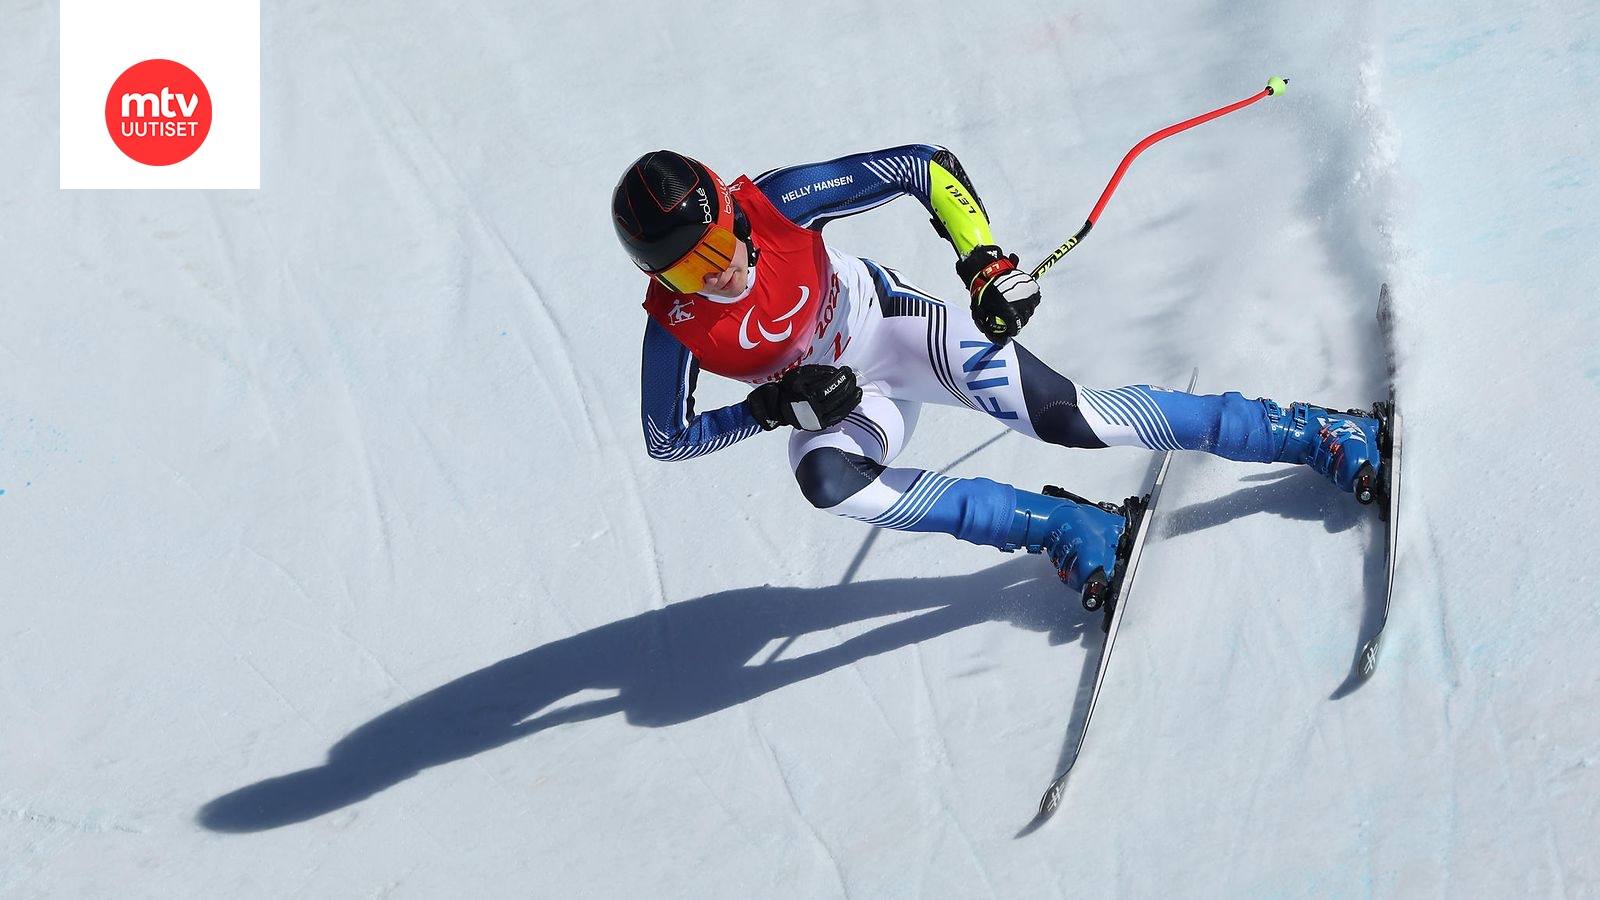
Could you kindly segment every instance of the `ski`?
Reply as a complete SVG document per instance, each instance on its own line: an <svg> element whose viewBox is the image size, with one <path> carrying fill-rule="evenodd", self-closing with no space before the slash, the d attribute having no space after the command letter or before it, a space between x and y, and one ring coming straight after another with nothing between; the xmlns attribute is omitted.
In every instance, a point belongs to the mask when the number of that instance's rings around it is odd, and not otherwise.
<svg viewBox="0 0 1600 900"><path fill-rule="evenodd" d="M1389 288L1386 283L1380 286L1377 317L1384 339L1389 391L1387 403L1374 404L1374 415L1379 419L1379 446L1382 463L1378 477L1378 488L1381 502L1380 515L1387 523L1385 606L1376 630L1363 645L1358 655L1357 674L1363 683L1375 673L1383 632L1392 602L1397 554L1398 528L1398 505L1400 490L1402 435L1402 418L1397 402L1396 377L1397 363L1392 304Z"/></svg>
<svg viewBox="0 0 1600 900"><path fill-rule="evenodd" d="M1124 533L1126 553L1118 552L1119 563L1103 606L1104 613L1103 628L1105 635L1096 669L1095 679L1087 711L1075 745L1063 769L1044 792L1032 827L1036 827L1053 814L1059 805L1070 774L1081 752L1106 675L1109 661L1132 584L1149 530L1150 523L1172 459L1173 451L1166 451L1160 458L1159 465L1144 495L1128 499L1119 510L1127 517L1129 523ZM1193 392L1198 376L1197 367L1192 373L1187 390Z"/></svg>

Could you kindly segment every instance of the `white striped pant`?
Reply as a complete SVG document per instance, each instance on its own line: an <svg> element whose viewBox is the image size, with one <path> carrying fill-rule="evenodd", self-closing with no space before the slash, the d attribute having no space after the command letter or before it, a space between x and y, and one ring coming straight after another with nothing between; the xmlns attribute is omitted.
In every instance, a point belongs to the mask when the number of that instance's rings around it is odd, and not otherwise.
<svg viewBox="0 0 1600 900"><path fill-rule="evenodd" d="M922 403L967 406L1031 437L1070 447L1138 446L1153 449L1198 449L1235 459L1265 461L1271 458L1269 429L1262 404L1236 394L1200 396L1141 385L1102 390L1077 387L1014 342L998 349L980 334L964 308L950 308L908 284L892 270L867 263L878 289L876 305L838 363L854 368L865 397L841 424L820 432L793 431L789 446L790 461L807 499L830 512L892 529L947 532L978 543L997 544L1009 519L1011 487L984 479L957 479L926 470L890 466L911 437Z"/></svg>

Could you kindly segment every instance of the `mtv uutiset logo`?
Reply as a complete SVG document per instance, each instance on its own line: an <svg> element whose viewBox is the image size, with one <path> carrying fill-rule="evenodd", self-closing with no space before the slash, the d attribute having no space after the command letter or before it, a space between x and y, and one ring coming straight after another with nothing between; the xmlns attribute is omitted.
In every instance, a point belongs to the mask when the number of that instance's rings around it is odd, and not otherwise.
<svg viewBox="0 0 1600 900"><path fill-rule="evenodd" d="M173 60L153 59L138 63L123 72L112 86L106 100L105 115L107 129L119 149L132 160L150 166L167 166L186 160L204 143L212 123L212 103L204 83L194 71Z"/></svg>
<svg viewBox="0 0 1600 900"><path fill-rule="evenodd" d="M260 184L260 63L259 0L61 0L61 188L258 188Z"/></svg>

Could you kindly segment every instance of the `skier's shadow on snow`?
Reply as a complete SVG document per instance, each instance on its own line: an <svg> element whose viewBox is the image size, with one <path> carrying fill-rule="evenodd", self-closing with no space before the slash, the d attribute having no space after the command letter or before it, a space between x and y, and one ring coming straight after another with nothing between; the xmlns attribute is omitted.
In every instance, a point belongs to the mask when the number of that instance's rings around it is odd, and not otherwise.
<svg viewBox="0 0 1600 900"><path fill-rule="evenodd" d="M251 784L206 803L196 818L203 827L220 832L256 832L305 821L358 802L434 766L462 760L550 728L619 713L637 726L664 727L701 717L826 672L984 622L1001 621L1048 634L1054 643L1099 639L1099 618L1084 614L1038 557L1023 556L969 576L875 581L809 589L764 586L727 591L677 603L549 643L467 675L417 697L365 723L332 746L323 765ZM784 659L785 639L897 614L900 618L815 651ZM614 696L576 700L577 694L611 691Z"/></svg>
<svg viewBox="0 0 1600 900"><path fill-rule="evenodd" d="M1325 477L1305 467L1268 472L1243 477L1253 484L1226 496L1174 510L1160 531L1163 536L1176 536L1211 528L1251 515L1268 514L1290 519L1321 521L1329 533L1342 532L1369 521L1375 537L1365 558L1363 620L1358 630L1351 670L1328 699L1336 700L1348 695L1364 683L1359 674L1360 650L1370 636L1377 631L1383 615L1385 585L1383 528L1377 524L1376 510L1358 505L1346 494L1329 490Z"/></svg>
<svg viewBox="0 0 1600 900"><path fill-rule="evenodd" d="M1332 489L1325 477L1303 465L1244 476L1240 480L1251 485L1224 496L1173 510L1159 533L1166 536L1177 536L1213 528L1235 520L1258 514L1272 515L1287 519L1323 522L1328 533L1339 533L1354 527L1372 513L1353 501L1349 495Z"/></svg>

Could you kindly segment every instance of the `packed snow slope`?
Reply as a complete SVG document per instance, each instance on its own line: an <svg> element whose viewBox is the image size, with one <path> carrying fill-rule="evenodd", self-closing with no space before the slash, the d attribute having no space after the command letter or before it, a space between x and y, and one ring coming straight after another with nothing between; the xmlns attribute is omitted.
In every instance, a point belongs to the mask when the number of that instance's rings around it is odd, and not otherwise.
<svg viewBox="0 0 1600 900"><path fill-rule="evenodd" d="M478 897L1593 896L1600 891L1599 587L1594 576L1600 329L1596 323L1600 10L1591 2L1209 3L812 4L315 2L263 5L263 188L257 192L59 192L56 6L8 0L0 50L9 119L0 146L0 897ZM677 147L729 176L917 140L951 146L975 180L1006 248L1037 260L1077 229L1124 151L1156 128L1255 93L1272 74L1291 77L1290 92L1154 146L1134 166L1090 237L1044 279L1045 302L1023 341L1082 384L1181 383L1198 366L1201 389L1363 406L1384 390L1373 307L1380 281L1396 289L1409 454L1397 600L1377 677L1351 691L1353 656L1381 601L1381 526L1309 472L1180 456L1068 799L1050 824L1020 837L1081 713L1100 633L1041 562L929 535L882 533L811 511L792 483L780 434L680 464L645 457L637 411L642 281L613 241L606 205L617 174L643 150ZM1142 483L1151 454L1039 446L963 409L928 410L903 463L1121 499ZM898 266L922 286L959 301L951 257L912 200L829 226L833 245ZM706 377L702 408L739 400L738 386Z"/></svg>

